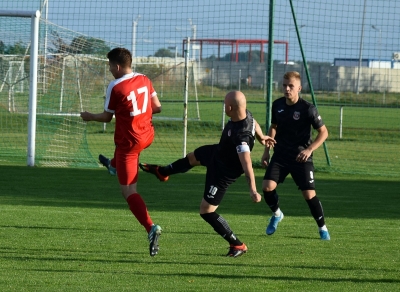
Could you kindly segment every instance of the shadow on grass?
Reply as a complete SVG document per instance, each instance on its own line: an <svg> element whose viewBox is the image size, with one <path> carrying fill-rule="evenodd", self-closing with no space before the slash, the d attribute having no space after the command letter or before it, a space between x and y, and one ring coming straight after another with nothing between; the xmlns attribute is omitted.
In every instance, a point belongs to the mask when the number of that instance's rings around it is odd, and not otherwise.
<svg viewBox="0 0 400 292"><path fill-rule="evenodd" d="M9 205L91 208L116 209L127 209L126 203L120 194L118 181L116 177L108 175L105 169L36 168L16 166L0 166L0 182L1 186L0 203L3 207ZM400 182L382 178L336 175L316 173L317 194L323 204L326 217L351 218L370 218L389 219L400 218L400 198L399 194ZM203 192L205 176L203 167L184 174L179 174L170 178L168 182L161 183L152 175L140 172L138 191L143 197L150 211L155 212L167 211L176 212L186 212L192 210L197 213ZM222 214L230 213L234 214L269 215L270 212L264 201L258 204L252 203L244 177L242 177L230 187L219 209ZM284 183L278 186L277 190L280 196L280 204L283 211L292 216L310 216L308 207L301 194L289 176ZM256 179L261 193L262 170L256 170Z"/></svg>
<svg viewBox="0 0 400 292"><path fill-rule="evenodd" d="M169 260L162 256L151 258L136 257L136 255L141 255L142 251L126 250L105 252L103 248L94 249L90 248L86 249L46 248L46 254L43 248L33 248L25 247L22 253L19 247L0 247L1 258L25 262L28 260L62 262L67 261L87 263L94 267L97 263L117 264L121 263L134 264L144 264L155 263L159 266L166 265L169 271L180 270L178 276L202 277L231 278L235 279L240 277L237 273L235 275L221 275L217 273L207 274L206 269L201 273L184 272L179 266L188 267L200 266L213 268L232 267L232 261L236 261L234 265L238 268L253 268L259 270L272 269L276 268L276 264L268 262L258 263L243 261L231 258L224 262L218 261L197 260L185 261ZM319 271L339 271L352 272L360 268L353 265L347 266L333 265L327 264L313 265L286 263L280 263L280 269ZM394 273L398 269L394 268L380 268L376 279L363 279L351 277L339 278L334 278L343 281L365 282L400 283L400 278L389 279L391 278L384 279L379 276L385 273ZM295 276L292 280L321 281L336 281L330 278L322 279L302 277L298 279ZM45 264L42 269L26 268L27 271L42 271L57 272L58 270L53 268L49 269ZM376 272L376 268L365 266L361 270L372 273ZM150 276L155 274L154 270L147 272L143 270L141 274ZM269 276L266 278L277 279L286 279L286 277L278 276ZM193 256L199 256L204 257L204 254L198 254L192 252ZM251 278L249 274L244 274L243 279ZM265 276L258 275L254 275L254 278L265 278ZM224 255L220 255L221 258L228 258ZM73 269L68 269L67 272L73 272ZM77 272L82 272L82 269L76 269ZM118 274L124 271L117 270ZM97 269L91 272L96 273ZM85 273L90 272L85 269ZM111 270L107 272L114 273ZM211 257L215 258L216 254ZM168 273L169 276L174 274Z"/></svg>
<svg viewBox="0 0 400 292"><path fill-rule="evenodd" d="M32 268L27 266L19 269L23 271L33 272L70 273L75 272L82 273L82 265L86 265L92 267L98 264L108 264L112 263L117 264L148 264L148 261L135 257L135 252L130 252L122 253L123 258L112 260L108 257L103 258L96 252L92 252L88 255L87 251L76 251L72 250L68 251L60 249L49 249L50 254L44 255L42 249L32 249L26 250L27 254L20 255L19 250L3 249L2 252L9 253L2 258L19 262L25 262L29 260L42 261L46 263L51 262L59 263L72 262L79 262L83 263L76 268L61 269L49 268L47 264L40 268ZM185 277L202 279L207 278L214 279L249 280L254 279L258 280L265 279L282 281L339 283L343 282L380 284L387 283L400 283L399 278L383 278L379 276L375 278L347 276L337 277L315 277L277 276L261 274L250 275L246 274L231 273L224 272L224 274L201 272L180 271L179 273L168 273L168 277L177 277L181 279ZM169 271L176 269L176 266L216 266L218 270L222 267L232 267L232 262L222 263L220 262L216 263L190 262L191 263L161 260L158 258L156 264L168 266ZM296 269L303 270L305 269L319 271L321 270L354 272L354 267L348 268L325 266L289 265L280 264L280 269ZM274 264L262 263L264 264L250 264L247 262L235 262L236 268L252 268L260 270L277 268ZM157 273L152 270L148 272L144 271L140 271L139 275L144 276L157 276L164 277L166 273ZM105 272L109 274L121 274L126 273L131 274L131 271L127 272L119 269L115 270L112 269ZM102 270L100 271L95 268L86 268L83 273L106 273ZM379 272L393 273L395 270L385 269ZM365 267L363 270L368 270L374 272L376 270Z"/></svg>

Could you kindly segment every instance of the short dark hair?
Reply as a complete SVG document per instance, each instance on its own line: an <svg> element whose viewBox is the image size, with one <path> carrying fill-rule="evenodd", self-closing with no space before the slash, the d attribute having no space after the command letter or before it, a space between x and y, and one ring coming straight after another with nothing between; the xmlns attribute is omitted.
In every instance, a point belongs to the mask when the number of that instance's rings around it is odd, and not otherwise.
<svg viewBox="0 0 400 292"><path fill-rule="evenodd" d="M109 61L117 64L125 68L131 67L132 61L132 56L130 51L124 48L115 48L113 49L107 53L107 57L109 60Z"/></svg>

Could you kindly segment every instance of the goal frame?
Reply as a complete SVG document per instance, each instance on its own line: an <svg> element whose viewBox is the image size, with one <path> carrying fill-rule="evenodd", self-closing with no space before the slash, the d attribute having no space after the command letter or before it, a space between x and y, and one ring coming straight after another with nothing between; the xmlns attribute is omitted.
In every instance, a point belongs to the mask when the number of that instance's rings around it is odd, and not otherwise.
<svg viewBox="0 0 400 292"><path fill-rule="evenodd" d="M31 18L31 33L30 64L30 69L29 80L30 82L29 97L28 131L27 159L27 166L35 166L35 153L36 131L36 122L37 100L37 81L38 61L39 39L39 22L41 14L39 10L33 11L7 10L0 10L0 17L14 17Z"/></svg>

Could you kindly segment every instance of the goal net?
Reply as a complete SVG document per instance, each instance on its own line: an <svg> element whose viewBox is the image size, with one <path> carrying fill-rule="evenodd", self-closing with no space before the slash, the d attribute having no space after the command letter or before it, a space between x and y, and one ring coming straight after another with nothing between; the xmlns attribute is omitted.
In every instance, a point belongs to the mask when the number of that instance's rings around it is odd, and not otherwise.
<svg viewBox="0 0 400 292"><path fill-rule="evenodd" d="M73 31L41 19L40 24L37 65L37 86L34 139L34 164L39 166L62 167L98 167L97 157L100 152L110 156L114 153L113 137L114 129L114 120L109 125L98 123L85 123L80 117L81 111L102 112L104 103L106 88L113 78L108 69L107 51L122 44L108 42ZM148 159L164 159L163 163L177 158L199 145L198 141L193 139L189 141L184 137L183 120L183 106L185 81L188 85L188 108L187 117L193 130L201 135L201 128L215 127L215 135L205 134L208 140L213 141L218 138L224 120L223 104L220 99L213 101L216 122L200 115L200 103L196 84L199 80L199 64L193 59L185 60L184 56L173 58L135 57L133 64L133 70L147 75L153 82L159 97L165 106L162 114L154 116L154 123L157 129L155 141L152 146L152 154L145 152L141 158ZM1 42L0 61L0 127L4 137L0 142L0 161L4 164L25 164L27 153L27 144L29 149L29 105L30 51L31 43L30 28L30 20L26 18L3 16L1 20L0 37Z"/></svg>
<svg viewBox="0 0 400 292"><path fill-rule="evenodd" d="M112 77L108 72L108 61L105 57L107 52L118 44L107 42L72 31L40 19L40 38L37 71L37 97L35 153L35 164L47 166L92 166L97 164L90 151L86 136L86 124L79 116L81 111L88 110L95 112L102 112L106 87ZM30 34L30 19L18 17L1 17L0 38L1 42L0 67L0 111L9 113L9 115L1 115L1 125L8 124L2 130L6 138L0 140L0 156L9 159L22 160L26 159L29 94L29 87L28 83L31 72L29 67L31 39Z"/></svg>

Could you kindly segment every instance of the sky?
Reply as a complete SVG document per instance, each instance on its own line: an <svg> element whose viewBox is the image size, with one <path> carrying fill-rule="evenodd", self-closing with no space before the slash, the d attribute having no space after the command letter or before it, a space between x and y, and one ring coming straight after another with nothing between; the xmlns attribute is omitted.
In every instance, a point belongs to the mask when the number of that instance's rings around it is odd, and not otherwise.
<svg viewBox="0 0 400 292"><path fill-rule="evenodd" d="M187 0L151 0L143 1L133 0L120 2L104 0L47 0L48 20L64 29L119 44L130 49L135 48L136 56L146 56L154 54L159 48L176 47L181 54L183 38L188 37L199 39L270 39L289 41L289 61L301 60L301 52L295 29L295 21L299 27L300 39L307 61L333 62L334 58L360 58L360 51L363 58L390 60L394 52L400 51L400 1L392 0L357 0L349 1L339 0L335 1L319 0L293 0L294 18L291 9L290 1L279 0L275 2L273 17L273 35L269 36L270 1L260 0L244 1L230 0L232 1L208 0L199 1ZM0 2L0 10L40 10L44 0L15 0ZM277 43L273 48L274 60L285 60L285 46ZM203 46L203 57L219 54L217 46ZM231 47L224 45L221 49L221 55L231 52ZM250 46L240 46L240 51L248 51ZM136 31L135 44L133 45L134 31ZM0 31L5 29L5 25L0 25ZM252 45L252 50L261 49ZM44 19L46 10L42 10ZM269 50L265 46L264 51Z"/></svg>

